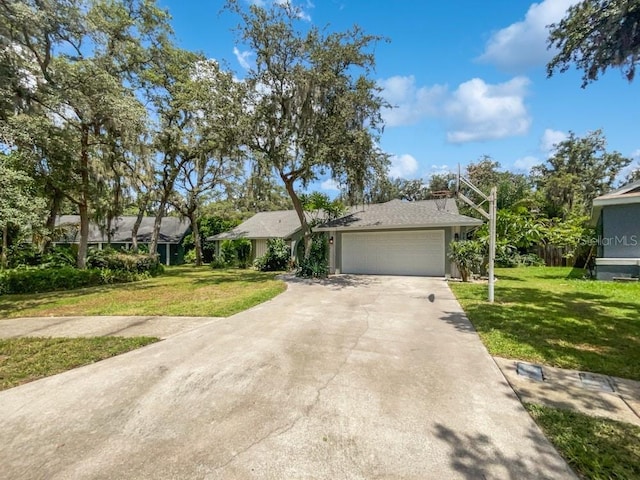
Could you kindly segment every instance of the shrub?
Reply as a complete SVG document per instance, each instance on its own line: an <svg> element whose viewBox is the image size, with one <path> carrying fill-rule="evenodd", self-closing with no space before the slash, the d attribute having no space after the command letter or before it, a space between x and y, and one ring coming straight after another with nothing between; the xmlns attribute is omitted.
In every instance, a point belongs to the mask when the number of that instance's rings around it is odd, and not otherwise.
<svg viewBox="0 0 640 480"><path fill-rule="evenodd" d="M290 258L291 257L290 248L282 238L275 238L267 240L267 252L263 256L256 259L254 263L255 268L262 271L282 271L287 270Z"/></svg>
<svg viewBox="0 0 640 480"><path fill-rule="evenodd" d="M218 256L213 256L210 262L210 267L213 269L222 269L227 267L228 265L224 260L224 259Z"/></svg>
<svg viewBox="0 0 640 480"><path fill-rule="evenodd" d="M54 246L51 250L43 255L41 261L42 266L47 267L52 267L75 266L77 262L77 249L73 249L69 246Z"/></svg>
<svg viewBox="0 0 640 480"><path fill-rule="evenodd" d="M235 265L237 258L237 253L235 245L233 240L225 240L221 242L220 249L219 258L226 266Z"/></svg>
<svg viewBox="0 0 640 480"><path fill-rule="evenodd" d="M68 266L56 268L22 268L5 271L0 277L0 292L7 294L18 294L37 293L61 290L67 290L103 284L100 270L94 269L81 270Z"/></svg>
<svg viewBox="0 0 640 480"><path fill-rule="evenodd" d="M325 234L313 235L310 255L308 259L302 258L296 271L296 276L306 278L326 278L329 272L328 259L328 244L326 236Z"/></svg>
<svg viewBox="0 0 640 480"><path fill-rule="evenodd" d="M114 271L126 272L140 274L146 274L154 276L160 273L164 270L160 263L157 255L152 255L140 253L134 253L122 251L117 251L112 249L96 250L91 249L87 259L87 264L88 268L106 269Z"/></svg>
<svg viewBox="0 0 640 480"><path fill-rule="evenodd" d="M185 253L183 258L185 263L194 264L196 260L196 253L195 249L191 249Z"/></svg>
<svg viewBox="0 0 640 480"><path fill-rule="evenodd" d="M463 281L467 283L469 276L473 273L479 273L485 258L484 250L484 246L482 242L475 240L468 240L466 241L455 241L450 243L449 256L450 260L454 262L460 272Z"/></svg>
<svg viewBox="0 0 640 480"><path fill-rule="evenodd" d="M238 263L239 268L247 268L249 265L251 254L251 242L247 239L239 239L234 241Z"/></svg>

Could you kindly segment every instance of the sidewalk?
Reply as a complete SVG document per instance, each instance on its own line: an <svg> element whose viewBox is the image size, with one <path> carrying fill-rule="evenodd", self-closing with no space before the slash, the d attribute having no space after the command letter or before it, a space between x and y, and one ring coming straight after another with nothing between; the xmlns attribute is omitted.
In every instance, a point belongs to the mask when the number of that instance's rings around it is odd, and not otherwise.
<svg viewBox="0 0 640 480"><path fill-rule="evenodd" d="M118 336L129 337L138 336L151 336L163 339L188 331L206 324L220 320L219 317L124 316L76 316L74 317L39 317L4 319L0 319L0 338L27 337L73 337Z"/></svg>
<svg viewBox="0 0 640 480"><path fill-rule="evenodd" d="M577 411L588 415L608 418L640 426L640 382L621 378L538 365L499 357L492 357L522 402L543 404L547 406Z"/></svg>

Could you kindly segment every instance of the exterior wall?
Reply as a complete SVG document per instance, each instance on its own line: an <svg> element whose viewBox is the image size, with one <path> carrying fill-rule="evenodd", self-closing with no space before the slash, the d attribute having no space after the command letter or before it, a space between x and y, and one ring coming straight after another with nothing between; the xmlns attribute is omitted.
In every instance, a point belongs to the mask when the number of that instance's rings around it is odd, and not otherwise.
<svg viewBox="0 0 640 480"><path fill-rule="evenodd" d="M330 268L331 266L331 259L335 260L334 261L333 269L330 269L330 273L334 274L341 273L342 269L341 261L342 259L342 233L350 233L347 231L328 232L329 237L334 236L334 243L330 247L329 255L330 259ZM454 237L453 227L438 227L436 228L412 229L403 229L406 230L437 230L439 231L444 230L445 254L445 275L452 275L452 263L448 260L449 246ZM358 232L380 232L397 231L401 229L388 229L384 230L358 230Z"/></svg>
<svg viewBox="0 0 640 480"><path fill-rule="evenodd" d="M603 207L601 216L602 224L602 234L599 238L599 242L601 249L599 253L599 257L606 258L640 258L640 204L628 204L624 205L615 205Z"/></svg>
<svg viewBox="0 0 640 480"><path fill-rule="evenodd" d="M267 239L257 239L252 241L252 258L255 259L261 257L265 255L267 251Z"/></svg>
<svg viewBox="0 0 640 480"><path fill-rule="evenodd" d="M597 224L598 238L598 257L596 261L596 279L601 280L611 280L615 278L640 278L640 204L624 204L622 205L612 205L603 207Z"/></svg>
<svg viewBox="0 0 640 480"><path fill-rule="evenodd" d="M640 278L640 266L636 265L605 265L596 265L596 278L599 280L612 280L616 278Z"/></svg>

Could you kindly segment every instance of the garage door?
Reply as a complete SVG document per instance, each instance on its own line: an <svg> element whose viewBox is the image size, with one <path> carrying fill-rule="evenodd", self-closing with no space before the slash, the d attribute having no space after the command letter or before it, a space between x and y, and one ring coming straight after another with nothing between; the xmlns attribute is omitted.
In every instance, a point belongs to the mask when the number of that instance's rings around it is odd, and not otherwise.
<svg viewBox="0 0 640 480"><path fill-rule="evenodd" d="M445 270L445 236L443 230L429 231L365 232L343 233L342 238L342 273L366 274L444 276Z"/></svg>

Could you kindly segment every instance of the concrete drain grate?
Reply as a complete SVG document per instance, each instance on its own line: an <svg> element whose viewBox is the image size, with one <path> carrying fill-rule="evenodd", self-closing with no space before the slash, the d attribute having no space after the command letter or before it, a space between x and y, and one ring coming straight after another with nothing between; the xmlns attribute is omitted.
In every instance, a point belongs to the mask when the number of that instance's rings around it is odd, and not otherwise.
<svg viewBox="0 0 640 480"><path fill-rule="evenodd" d="M518 375L522 376L538 381L544 381L544 375L543 370L541 366L535 365L520 362L516 362L516 371Z"/></svg>
<svg viewBox="0 0 640 480"><path fill-rule="evenodd" d="M616 392L609 378L605 376L596 374L586 373L581 372L579 375L580 381L583 387L600 390L607 392Z"/></svg>

